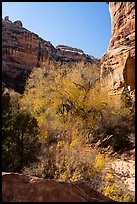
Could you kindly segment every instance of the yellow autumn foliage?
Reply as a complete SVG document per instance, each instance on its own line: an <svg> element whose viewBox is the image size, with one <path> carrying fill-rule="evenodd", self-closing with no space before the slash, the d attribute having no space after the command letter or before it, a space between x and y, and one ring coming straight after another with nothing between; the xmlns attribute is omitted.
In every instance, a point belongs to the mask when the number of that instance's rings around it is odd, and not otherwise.
<svg viewBox="0 0 137 204"><path fill-rule="evenodd" d="M112 97L109 92L109 89L106 84L102 80L102 88L100 85L100 78L99 80L100 71L98 67L94 65L79 63L68 66L64 64L51 62L42 67L34 69L29 78L27 84L25 91L21 99L21 107L30 111L38 120L41 131L40 137L42 143L45 143L46 151L44 157L38 165L38 171L36 174L56 179L60 181L70 181L74 182L83 179L89 182L98 185L93 185L102 192L102 185L107 184L104 194L115 199L120 200L122 195L117 198L112 195L118 193L119 191L116 184L112 186L112 181L115 178L112 172L106 166L109 159L108 155L101 154L98 149L94 149L94 139L101 139L100 136L102 132L110 128L112 128L119 123L121 115L126 117L128 110L120 107L120 97ZM96 129L101 127L101 133L97 133L96 134Z"/></svg>

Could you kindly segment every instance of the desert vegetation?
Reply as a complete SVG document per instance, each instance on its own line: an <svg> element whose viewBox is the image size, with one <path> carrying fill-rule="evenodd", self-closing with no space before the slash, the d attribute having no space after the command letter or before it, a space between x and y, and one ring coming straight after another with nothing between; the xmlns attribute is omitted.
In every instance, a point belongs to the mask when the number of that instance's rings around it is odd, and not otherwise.
<svg viewBox="0 0 137 204"><path fill-rule="evenodd" d="M129 136L134 133L134 105L126 88L123 91L122 97L111 95L109 88L105 82L100 77L100 68L95 64L91 64L77 63L70 65L57 62L50 62L39 68L34 68L28 79L25 89L24 94L20 96L14 96L3 90L2 97L3 112L2 110L3 127L2 131L3 135L2 145L3 157L3 171L15 171L37 176L44 178L48 178L61 181L74 182L79 180L83 180L89 183L95 189L115 200L122 202L129 202L133 200L124 183L123 183L116 178L108 164L111 159L110 153L116 152L120 154L133 148L133 144ZM101 153L103 148L105 153Z"/></svg>

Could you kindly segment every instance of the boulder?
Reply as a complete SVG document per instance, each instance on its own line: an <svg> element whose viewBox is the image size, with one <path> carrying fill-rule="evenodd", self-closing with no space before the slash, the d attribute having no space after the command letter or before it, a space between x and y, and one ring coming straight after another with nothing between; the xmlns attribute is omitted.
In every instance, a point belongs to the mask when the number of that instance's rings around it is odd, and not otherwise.
<svg viewBox="0 0 137 204"><path fill-rule="evenodd" d="M23 25L21 21L19 20L15 21L14 24L15 24L19 27L22 27Z"/></svg>
<svg viewBox="0 0 137 204"><path fill-rule="evenodd" d="M92 189L84 182L66 183L68 182L59 182L54 180L38 178L39 177L34 177L17 173L9 172L3 172L2 175L2 201L5 202L114 202L114 201L105 196L98 192Z"/></svg>

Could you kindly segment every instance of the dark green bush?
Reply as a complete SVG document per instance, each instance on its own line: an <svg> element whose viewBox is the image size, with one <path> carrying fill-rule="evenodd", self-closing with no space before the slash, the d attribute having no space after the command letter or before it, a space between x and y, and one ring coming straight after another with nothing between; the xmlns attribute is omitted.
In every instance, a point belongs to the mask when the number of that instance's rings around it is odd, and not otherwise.
<svg viewBox="0 0 137 204"><path fill-rule="evenodd" d="M19 171L27 164L36 160L40 150L40 145L38 137L39 131L38 123L37 121L29 112L20 110L13 111L12 108L10 101L10 95L7 93L3 92L2 99L3 104L2 105L2 158L2 171Z"/></svg>

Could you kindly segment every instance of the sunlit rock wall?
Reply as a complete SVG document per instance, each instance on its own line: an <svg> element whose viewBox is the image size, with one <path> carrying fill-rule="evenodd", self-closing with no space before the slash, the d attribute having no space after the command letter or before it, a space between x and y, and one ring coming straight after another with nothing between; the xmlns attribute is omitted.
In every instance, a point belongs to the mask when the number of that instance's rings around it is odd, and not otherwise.
<svg viewBox="0 0 137 204"><path fill-rule="evenodd" d="M131 92L134 92L135 88L135 2L106 2L108 3L111 19L112 34L108 48L106 52L102 57L101 60L102 64L101 69L101 77L103 77L107 82L112 90L113 93L117 92L117 93L122 90L124 86L127 86Z"/></svg>

